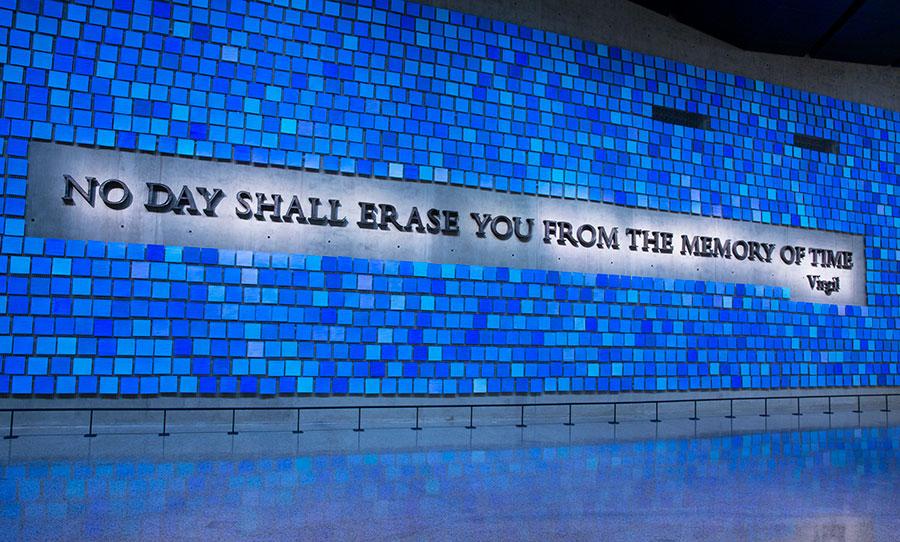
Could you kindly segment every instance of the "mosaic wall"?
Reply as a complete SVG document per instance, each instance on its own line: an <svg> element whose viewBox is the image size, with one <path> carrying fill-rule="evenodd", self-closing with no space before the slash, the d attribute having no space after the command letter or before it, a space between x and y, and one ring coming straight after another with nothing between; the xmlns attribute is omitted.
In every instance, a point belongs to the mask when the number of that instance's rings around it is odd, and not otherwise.
<svg viewBox="0 0 900 542"><path fill-rule="evenodd" d="M262 395L457 395L516 393L755 389L898 385L898 340L898 146L900 114L520 26L402 1L181 2L112 0L73 2L0 0L0 394L9 396ZM595 201L688 214L866 235L867 306L840 306L790 301L790 292L769 286L382 260L366 253L337 257L183 247L27 238L24 202L30 142L37 140L330 172ZM651 119L654 105L707 115L708 124L696 129ZM795 146L794 133L837 141L837 152L820 152Z"/></svg>

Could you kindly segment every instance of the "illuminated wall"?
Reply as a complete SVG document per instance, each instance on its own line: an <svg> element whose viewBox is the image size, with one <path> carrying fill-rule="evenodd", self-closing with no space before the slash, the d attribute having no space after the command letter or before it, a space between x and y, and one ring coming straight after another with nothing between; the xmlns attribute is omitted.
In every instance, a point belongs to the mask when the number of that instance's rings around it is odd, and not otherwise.
<svg viewBox="0 0 900 542"><path fill-rule="evenodd" d="M407 2L218 2L108 1L69 2L0 1L0 172L2 250L0 268L0 394L16 396L295 395L406 395L752 389L898 385L898 145L900 114L563 36ZM582 200L685 214L865 235L866 306L800 303L783 287L397 260L364 253L330 256L102 242L28 238L25 217L29 144L35 140L355 175ZM697 128L652 119L655 105L701 114L707 121ZM835 148L810 151L795 133L837 142Z"/></svg>

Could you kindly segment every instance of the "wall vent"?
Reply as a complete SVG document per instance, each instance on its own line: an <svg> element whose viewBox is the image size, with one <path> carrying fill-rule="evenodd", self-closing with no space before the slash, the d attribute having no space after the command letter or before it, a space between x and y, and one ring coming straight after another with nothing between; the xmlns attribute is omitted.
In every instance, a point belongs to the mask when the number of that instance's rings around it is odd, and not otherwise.
<svg viewBox="0 0 900 542"><path fill-rule="evenodd" d="M820 152L837 154L838 150L838 145L837 141L818 137L799 134L793 134L793 145L798 147Z"/></svg>
<svg viewBox="0 0 900 542"><path fill-rule="evenodd" d="M661 106L653 106L652 118L657 121L680 125L698 129L709 129L710 117L698 113L694 113L678 109Z"/></svg>

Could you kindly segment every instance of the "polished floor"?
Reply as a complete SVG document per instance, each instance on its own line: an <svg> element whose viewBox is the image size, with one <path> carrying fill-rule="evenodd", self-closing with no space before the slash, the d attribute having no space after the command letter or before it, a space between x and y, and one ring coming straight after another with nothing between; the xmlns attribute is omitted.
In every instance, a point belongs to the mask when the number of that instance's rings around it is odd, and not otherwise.
<svg viewBox="0 0 900 542"><path fill-rule="evenodd" d="M600 420L566 426L556 422L529 423L526 428L486 424L472 431L463 427L390 428L307 430L302 434L245 425L237 436L218 431L185 431L163 438L151 430L105 434L87 439L78 434L32 432L0 445L0 538L28 540L458 540L749 541L897 541L900 534L900 413L777 415L764 419L752 413L732 420L711 416L695 421L679 418L652 424L645 419L612 425Z"/></svg>

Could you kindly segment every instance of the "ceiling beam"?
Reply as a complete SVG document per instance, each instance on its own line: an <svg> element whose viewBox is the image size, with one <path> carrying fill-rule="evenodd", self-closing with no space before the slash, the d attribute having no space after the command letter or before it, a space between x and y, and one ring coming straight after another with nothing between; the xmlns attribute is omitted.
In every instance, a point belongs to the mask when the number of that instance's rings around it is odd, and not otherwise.
<svg viewBox="0 0 900 542"><path fill-rule="evenodd" d="M831 26L821 35L807 52L807 56L816 56L828 42L855 14L862 6L866 0L854 0L841 16L837 18Z"/></svg>

